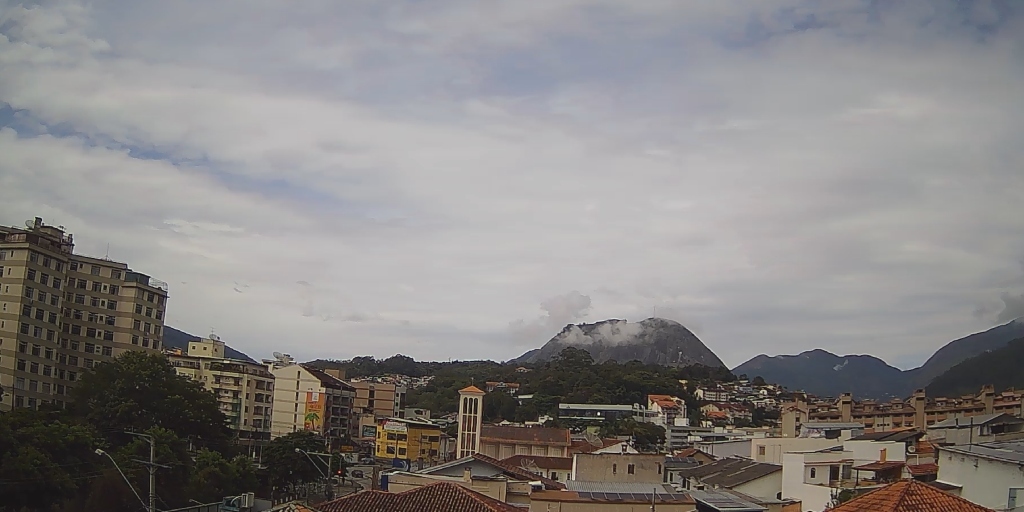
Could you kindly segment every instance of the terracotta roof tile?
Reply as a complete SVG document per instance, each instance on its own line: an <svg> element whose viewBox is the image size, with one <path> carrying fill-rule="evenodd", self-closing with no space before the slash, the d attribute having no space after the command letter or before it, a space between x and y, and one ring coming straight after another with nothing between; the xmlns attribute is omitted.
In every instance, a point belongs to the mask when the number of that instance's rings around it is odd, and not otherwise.
<svg viewBox="0 0 1024 512"><path fill-rule="evenodd" d="M488 441L498 440L507 441L514 441L519 444L529 444L559 446L570 446L570 433L568 429L540 427L526 427L483 425L481 431L481 441Z"/></svg>
<svg viewBox="0 0 1024 512"><path fill-rule="evenodd" d="M589 453L626 442L622 440L611 438L606 438L598 440L599 444L595 444L585 440L572 440L568 452L570 456L576 453Z"/></svg>
<svg viewBox="0 0 1024 512"><path fill-rule="evenodd" d="M929 475L933 475L938 473L938 466L933 463L925 463L927 464L907 465L907 468L911 475L916 476Z"/></svg>
<svg viewBox="0 0 1024 512"><path fill-rule="evenodd" d="M318 509L324 512L436 512L447 511L470 512L521 512L521 509L475 492L453 482L440 482L398 493L368 490L353 494L319 505Z"/></svg>
<svg viewBox="0 0 1024 512"><path fill-rule="evenodd" d="M486 394L485 392L476 387L471 385L465 388L459 390L459 393L482 394L480 395Z"/></svg>
<svg viewBox="0 0 1024 512"><path fill-rule="evenodd" d="M913 480L904 480L860 496L836 507L830 512L992 512L991 509L985 508L957 496L952 495L937 489L927 484Z"/></svg>
<svg viewBox="0 0 1024 512"><path fill-rule="evenodd" d="M854 466L852 469L856 470L873 471L873 472L889 470L899 468L904 466L906 462L900 461L877 461L858 466Z"/></svg>

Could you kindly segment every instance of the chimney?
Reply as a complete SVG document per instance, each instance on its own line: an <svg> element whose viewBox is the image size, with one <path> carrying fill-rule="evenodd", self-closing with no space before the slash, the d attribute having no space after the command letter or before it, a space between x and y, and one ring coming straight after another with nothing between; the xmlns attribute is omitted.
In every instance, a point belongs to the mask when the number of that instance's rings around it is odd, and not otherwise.
<svg viewBox="0 0 1024 512"><path fill-rule="evenodd" d="M915 422L914 424L917 429L924 431L926 427L926 407L927 401L925 391L924 389L919 389L914 392L913 399L913 404L915 411Z"/></svg>
<svg viewBox="0 0 1024 512"><path fill-rule="evenodd" d="M887 449L883 447L880 451L879 458L879 462L886 462L887 458Z"/></svg>
<svg viewBox="0 0 1024 512"><path fill-rule="evenodd" d="M995 397L994 386L990 384L988 384L982 387L981 393L981 397L985 408L985 414L992 414L994 411L994 401Z"/></svg>
<svg viewBox="0 0 1024 512"><path fill-rule="evenodd" d="M467 466L464 470L463 475L463 481L466 482L471 482L472 480L472 468Z"/></svg>
<svg viewBox="0 0 1024 512"><path fill-rule="evenodd" d="M840 397L840 402L841 422L848 423L852 421L852 408L853 402L851 393L843 393Z"/></svg>

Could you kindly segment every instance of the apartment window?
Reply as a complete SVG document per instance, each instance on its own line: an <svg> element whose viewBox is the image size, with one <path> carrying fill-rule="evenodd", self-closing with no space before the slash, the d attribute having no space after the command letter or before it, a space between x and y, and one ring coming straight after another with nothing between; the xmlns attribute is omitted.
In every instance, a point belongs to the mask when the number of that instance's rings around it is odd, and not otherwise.
<svg viewBox="0 0 1024 512"><path fill-rule="evenodd" d="M0 277L4 276L3 275L4 267L2 266L0 266ZM3 259L1 258L0 258L1 261Z"/></svg>
<svg viewBox="0 0 1024 512"><path fill-rule="evenodd" d="M76 351L80 350L79 349L80 345L78 341L71 341L70 344L70 349Z"/></svg>
<svg viewBox="0 0 1024 512"><path fill-rule="evenodd" d="M43 258L43 263L42 261L43 266L45 266L49 268L51 264L51 258L47 256L44 255Z"/></svg>
<svg viewBox="0 0 1024 512"><path fill-rule="evenodd" d="M31 317L32 313L32 309L31 305L27 304L24 304L22 308L22 315L27 317Z"/></svg>
<svg viewBox="0 0 1024 512"><path fill-rule="evenodd" d="M153 333L156 335L159 335L161 331L161 327L158 325L154 325L153 329Z"/></svg>
<svg viewBox="0 0 1024 512"><path fill-rule="evenodd" d="M41 274L39 282L43 285L45 286L49 286L49 281L50 277L48 274L42 273L44 274Z"/></svg>
<svg viewBox="0 0 1024 512"><path fill-rule="evenodd" d="M142 346L145 348L149 348L150 344L150 342L149 338L145 338L145 336L142 341ZM208 364L207 367L208 369Z"/></svg>
<svg viewBox="0 0 1024 512"><path fill-rule="evenodd" d="M27 270L27 274L26 276L28 280L35 281L37 272L33 269L29 269Z"/></svg>
<svg viewBox="0 0 1024 512"><path fill-rule="evenodd" d="M41 373L45 376L51 376L52 374L52 370L53 370L52 366L47 365L43 365L43 373Z"/></svg>
<svg viewBox="0 0 1024 512"><path fill-rule="evenodd" d="M133 345L138 345L139 343L139 336L137 335L132 335L131 337L131 341Z"/></svg>
<svg viewBox="0 0 1024 512"><path fill-rule="evenodd" d="M19 332L22 334L29 335L31 326L29 324L25 323L21 323Z"/></svg>
<svg viewBox="0 0 1024 512"><path fill-rule="evenodd" d="M18 344L18 352L25 353L27 353L28 347L28 343L21 340Z"/></svg>
<svg viewBox="0 0 1024 512"><path fill-rule="evenodd" d="M102 290L102 283L93 280L92 284L92 288L91 288L93 292L101 292Z"/></svg>
<svg viewBox="0 0 1024 512"><path fill-rule="evenodd" d="M31 362L29 365L29 372L30 372L34 374L38 374L39 372L39 363L35 362Z"/></svg>
<svg viewBox="0 0 1024 512"><path fill-rule="evenodd" d="M38 381L34 380L29 380L29 390L34 392L38 392Z"/></svg>
<svg viewBox="0 0 1024 512"><path fill-rule="evenodd" d="M67 364L71 365L72 366L78 366L79 358L78 356L68 356L67 360Z"/></svg>
<svg viewBox="0 0 1024 512"><path fill-rule="evenodd" d="M84 305L85 303L85 296L82 294L76 294L74 298L74 303Z"/></svg>
<svg viewBox="0 0 1024 512"><path fill-rule="evenodd" d="M113 341L114 337L114 335L113 331L104 331L103 338L106 341ZM104 348L108 348L110 347L106 347Z"/></svg>
<svg viewBox="0 0 1024 512"><path fill-rule="evenodd" d="M37 405L37 399L35 398L29 397L27 400L27 406L32 409L35 409Z"/></svg>
<svg viewBox="0 0 1024 512"><path fill-rule="evenodd" d="M139 320L134 320L133 323L133 328L136 330L141 330L141 321Z"/></svg>
<svg viewBox="0 0 1024 512"><path fill-rule="evenodd" d="M83 311L81 310L75 309L74 311L73 309L72 317L77 320L82 320L83 318Z"/></svg>
<svg viewBox="0 0 1024 512"><path fill-rule="evenodd" d="M24 296L30 299L32 299L34 296L35 291L34 288L30 287L25 287L24 294Z"/></svg>
<svg viewBox="0 0 1024 512"><path fill-rule="evenodd" d="M56 393L59 395L64 395L65 393L65 386L62 384L56 384Z"/></svg>
<svg viewBox="0 0 1024 512"><path fill-rule="evenodd" d="M0 261L5 260L7 255L6 251L0 251ZM12 253L13 255L13 252Z"/></svg>
<svg viewBox="0 0 1024 512"><path fill-rule="evenodd" d="M54 278L52 283L52 287L58 290L60 290L62 285L62 281L60 279Z"/></svg>
<svg viewBox="0 0 1024 512"><path fill-rule="evenodd" d="M85 290L86 288L87 290L87 281L84 279L77 279L76 286L76 288Z"/></svg>
<svg viewBox="0 0 1024 512"><path fill-rule="evenodd" d="M77 380L77 373L70 370L67 374L67 380L73 382Z"/></svg>
<svg viewBox="0 0 1024 512"><path fill-rule="evenodd" d="M79 263L75 262L70 262L69 265L70 270L73 271L78 271L79 267Z"/></svg>
<svg viewBox="0 0 1024 512"><path fill-rule="evenodd" d="M111 315L106 317L106 325L113 326L115 325L115 317Z"/></svg>
<svg viewBox="0 0 1024 512"><path fill-rule="evenodd" d="M148 306L145 310L145 314L147 317L151 317L153 313L153 308L149 307Z"/></svg>
<svg viewBox="0 0 1024 512"><path fill-rule="evenodd" d="M143 306L140 304L136 304L135 311L136 314L142 314L144 309L143 310Z"/></svg>
<svg viewBox="0 0 1024 512"><path fill-rule="evenodd" d="M45 394L50 394L51 392L51 384L47 382L43 382L41 385L41 392Z"/></svg>
<svg viewBox="0 0 1024 512"><path fill-rule="evenodd" d="M612 466L612 470L613 474L617 474L617 464L613 463Z"/></svg>
<svg viewBox="0 0 1024 512"><path fill-rule="evenodd" d="M162 320L163 313L162 310L157 310L155 314L155 318L158 320Z"/></svg>
<svg viewBox="0 0 1024 512"><path fill-rule="evenodd" d="M56 332L53 330L48 329L46 332L46 340L51 342L55 341L56 337Z"/></svg>
<svg viewBox="0 0 1024 512"><path fill-rule="evenodd" d="M90 304L93 307L100 307L100 299L97 297L91 297Z"/></svg>
<svg viewBox="0 0 1024 512"><path fill-rule="evenodd" d="M103 346L102 349L102 354L105 356L112 356L112 347L108 346Z"/></svg>
<svg viewBox="0 0 1024 512"><path fill-rule="evenodd" d="M48 322L52 324L57 324L58 322L58 316L56 312L49 312L48 315Z"/></svg>
<svg viewBox="0 0 1024 512"><path fill-rule="evenodd" d="M43 328L41 327L36 326L34 327L33 328L33 337L40 338L44 337L43 336Z"/></svg>
<svg viewBox="0 0 1024 512"><path fill-rule="evenodd" d="M112 270L111 273L111 277L114 279L121 279L122 277L122 271L118 270Z"/></svg>
<svg viewBox="0 0 1024 512"><path fill-rule="evenodd" d="M810 478L812 479L816 478L816 468L812 468L814 467L810 468Z"/></svg>
<svg viewBox="0 0 1024 512"><path fill-rule="evenodd" d="M63 272L63 263L59 261L54 262L54 269L58 272Z"/></svg>
<svg viewBox="0 0 1024 512"><path fill-rule="evenodd" d="M66 364L66 358L67 358L66 354L60 353L62 354L57 354L57 362L60 364Z"/></svg>
<svg viewBox="0 0 1024 512"><path fill-rule="evenodd" d="M25 378L21 377L17 377L15 381L15 388L18 389L25 389L26 382Z"/></svg>
<svg viewBox="0 0 1024 512"><path fill-rule="evenodd" d="M42 347L41 346L37 344L33 344L32 346L31 353L34 356L40 356Z"/></svg>
<svg viewBox="0 0 1024 512"><path fill-rule="evenodd" d="M59 300L60 298L58 294L52 294L50 297L50 305L56 307L59 305Z"/></svg>
<svg viewBox="0 0 1024 512"><path fill-rule="evenodd" d="M36 308L35 313L35 319L41 321L45 319L46 312L40 308Z"/></svg>
<svg viewBox="0 0 1024 512"><path fill-rule="evenodd" d="M150 292L149 292L147 296L147 301L150 302L154 302L154 297L155 297L154 293Z"/></svg>
<svg viewBox="0 0 1024 512"><path fill-rule="evenodd" d="M95 276L99 276L100 274L100 267L96 265L92 265L91 268L91 274Z"/></svg>
<svg viewBox="0 0 1024 512"><path fill-rule="evenodd" d="M97 329L93 327L88 327L86 330L86 336L90 338L95 338L97 333Z"/></svg>
<svg viewBox="0 0 1024 512"><path fill-rule="evenodd" d="M157 299L157 303L160 307L161 306L164 304L164 299L166 299L162 296L158 296Z"/></svg>
<svg viewBox="0 0 1024 512"><path fill-rule="evenodd" d="M144 324L144 329L143 329L145 333L150 333L151 331L151 324L147 322L147 323Z"/></svg>
<svg viewBox="0 0 1024 512"><path fill-rule="evenodd" d="M113 295L119 295L119 285L110 285L109 289L109 293Z"/></svg>
<svg viewBox="0 0 1024 512"><path fill-rule="evenodd" d="M106 306L108 310L116 310L117 308L117 301L109 300L108 300Z"/></svg>
<svg viewBox="0 0 1024 512"><path fill-rule="evenodd" d="M95 345L92 343L87 343L89 342L85 343L85 352L88 353L93 353L95 350Z"/></svg>
<svg viewBox="0 0 1024 512"><path fill-rule="evenodd" d="M17 359L16 366L17 370L21 371L25 371L26 369L26 361L21 359Z"/></svg>
<svg viewBox="0 0 1024 512"><path fill-rule="evenodd" d="M86 358L84 361L86 369L90 369L94 367L94 360Z"/></svg>

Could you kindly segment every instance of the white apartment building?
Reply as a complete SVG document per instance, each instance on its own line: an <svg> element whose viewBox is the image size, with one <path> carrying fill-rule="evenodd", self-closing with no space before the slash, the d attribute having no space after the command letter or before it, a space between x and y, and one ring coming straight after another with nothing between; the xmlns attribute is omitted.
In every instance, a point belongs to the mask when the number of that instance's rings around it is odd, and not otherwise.
<svg viewBox="0 0 1024 512"><path fill-rule="evenodd" d="M314 431L324 436L334 445L349 436L352 422L352 406L355 395L355 388L346 382L312 366L279 360L268 365L275 378L271 424L271 439L302 430Z"/></svg>

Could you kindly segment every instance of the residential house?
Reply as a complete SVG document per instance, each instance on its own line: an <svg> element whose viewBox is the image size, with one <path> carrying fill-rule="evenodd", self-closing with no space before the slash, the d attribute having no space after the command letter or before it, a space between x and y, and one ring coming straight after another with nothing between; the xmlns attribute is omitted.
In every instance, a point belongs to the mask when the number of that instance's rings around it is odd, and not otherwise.
<svg viewBox="0 0 1024 512"><path fill-rule="evenodd" d="M571 479L577 481L643 483L662 483L664 479L664 470L665 456L660 454L586 453L578 453L573 456Z"/></svg>
<svg viewBox="0 0 1024 512"><path fill-rule="evenodd" d="M701 411L704 417L716 423L723 420L729 424L735 423L739 420L751 421L752 417L752 412L749 406L743 404L731 402L712 402L702 406Z"/></svg>
<svg viewBox="0 0 1024 512"><path fill-rule="evenodd" d="M979 505L997 510L1009 510L1024 506L1024 441L1006 441L967 445L941 446L937 448L938 468L937 483L953 487L959 489L959 496Z"/></svg>
<svg viewBox="0 0 1024 512"><path fill-rule="evenodd" d="M505 497L500 500L519 506L529 506L532 494L539 490L564 490L565 485L543 476L532 473L514 465L477 453L469 456L418 471L417 474L429 477L450 477L462 480L478 481L482 482L481 478L504 478L507 482L504 486ZM501 486L488 485L493 493ZM480 490L483 486L479 484L474 489Z"/></svg>
<svg viewBox="0 0 1024 512"><path fill-rule="evenodd" d="M568 429L541 427L529 427L482 425L480 431L479 452L495 459L505 459L515 455L529 455L555 457L567 457L569 447L571 446L570 433Z"/></svg>
<svg viewBox="0 0 1024 512"><path fill-rule="evenodd" d="M789 452L808 452L837 447L841 446L843 441L852 437L851 431L847 430L842 439L831 439L823 437L815 438L787 437L766 437L751 440L751 451L748 455L753 461L776 464L782 464L783 454Z"/></svg>
<svg viewBox="0 0 1024 512"><path fill-rule="evenodd" d="M569 457L554 457L523 455L515 455L501 461L505 464L511 465L537 475L544 476L554 481L565 481L570 479L573 467L573 458Z"/></svg>
<svg viewBox="0 0 1024 512"><path fill-rule="evenodd" d="M485 383L485 388L487 393L496 392L494 391L504 392L513 396L517 394L520 388L520 383L495 382L489 381Z"/></svg>
<svg viewBox="0 0 1024 512"><path fill-rule="evenodd" d="M832 512L921 512L925 511L946 512L994 512L989 509L938 489L930 485L911 480L903 480L858 496L829 510Z"/></svg>
<svg viewBox="0 0 1024 512"><path fill-rule="evenodd" d="M478 512L521 512L522 509L474 491L458 483L443 481L397 493L368 490L352 494L316 506L322 512L379 512L384 511L397 512L441 511Z"/></svg>
<svg viewBox="0 0 1024 512"><path fill-rule="evenodd" d="M783 467L778 465L762 463L739 457L729 457L678 472L681 482L678 486L685 490L701 490L721 488L734 490L755 497L767 499L779 499L782 489Z"/></svg>
<svg viewBox="0 0 1024 512"><path fill-rule="evenodd" d="M727 390L720 386L716 386L714 387L698 387L695 392L695 395L699 400L713 402L727 402L732 399L732 394Z"/></svg>
<svg viewBox="0 0 1024 512"><path fill-rule="evenodd" d="M1024 419L1005 413L993 413L991 414L977 415L964 418L951 418L930 426L927 430L929 439L937 444L960 445L984 443L1024 439Z"/></svg>
<svg viewBox="0 0 1024 512"><path fill-rule="evenodd" d="M689 426L685 401L677 397L668 395L653 395L648 395L648 402L647 409L654 414L652 422L663 427L674 425Z"/></svg>

